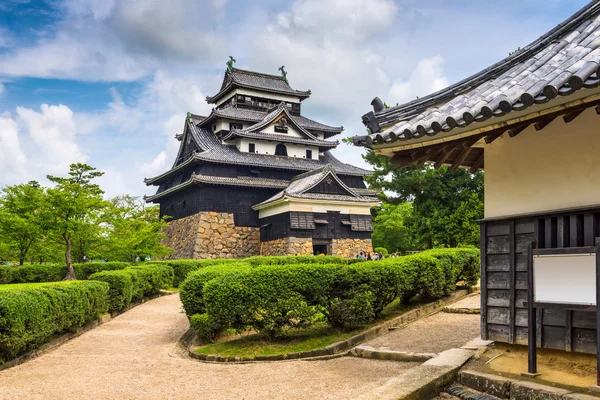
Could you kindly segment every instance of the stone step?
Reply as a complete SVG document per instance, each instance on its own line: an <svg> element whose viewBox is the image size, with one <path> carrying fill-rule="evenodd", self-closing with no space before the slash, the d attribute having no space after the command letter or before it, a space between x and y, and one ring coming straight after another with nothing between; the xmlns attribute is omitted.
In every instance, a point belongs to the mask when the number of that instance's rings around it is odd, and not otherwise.
<svg viewBox="0 0 600 400"><path fill-rule="evenodd" d="M460 385L451 385L445 389L445 393L450 395L461 400L499 400L498 397L493 396L488 394L477 392L475 391Z"/></svg>

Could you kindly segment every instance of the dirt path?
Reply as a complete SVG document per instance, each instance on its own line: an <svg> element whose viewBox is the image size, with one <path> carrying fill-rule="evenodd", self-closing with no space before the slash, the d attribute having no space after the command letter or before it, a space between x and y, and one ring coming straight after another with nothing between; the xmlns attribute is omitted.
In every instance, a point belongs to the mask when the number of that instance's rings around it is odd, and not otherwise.
<svg viewBox="0 0 600 400"><path fill-rule="evenodd" d="M395 331L367 342L363 345L376 348L400 351L415 352L436 353L453 348L461 347L471 340L480 337L480 316L476 314L458 314L441 312L434 315L415 322L403 329Z"/></svg>
<svg viewBox="0 0 600 400"><path fill-rule="evenodd" d="M366 392L416 365L412 363L382 362L348 357L316 362L302 361L237 365L206 364L172 354L177 340L189 327L177 294L152 300L129 311L109 322L67 343L51 352L17 367L0 372L0 399L237 399L347 399Z"/></svg>

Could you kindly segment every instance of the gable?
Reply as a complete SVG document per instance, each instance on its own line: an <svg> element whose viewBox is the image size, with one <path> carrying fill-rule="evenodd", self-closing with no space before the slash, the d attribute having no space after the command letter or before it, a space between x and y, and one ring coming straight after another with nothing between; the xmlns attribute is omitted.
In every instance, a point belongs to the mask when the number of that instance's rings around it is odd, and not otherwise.
<svg viewBox="0 0 600 400"><path fill-rule="evenodd" d="M304 193L326 194L345 195L350 196L354 196L354 194L350 192L345 188L330 174L328 174L316 185Z"/></svg>

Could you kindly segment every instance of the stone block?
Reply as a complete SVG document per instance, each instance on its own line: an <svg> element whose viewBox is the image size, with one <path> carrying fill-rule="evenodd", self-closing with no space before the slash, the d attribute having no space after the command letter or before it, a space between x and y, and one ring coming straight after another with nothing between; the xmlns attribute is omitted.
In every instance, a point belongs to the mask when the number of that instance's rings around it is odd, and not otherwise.
<svg viewBox="0 0 600 400"><path fill-rule="evenodd" d="M473 371L462 371L460 374L460 383L464 386L468 387L480 392L484 392L502 399L508 399L510 395L510 388L513 380L495 375L481 373Z"/></svg>
<svg viewBox="0 0 600 400"><path fill-rule="evenodd" d="M562 400L564 396L570 393L570 392L564 389L523 381L517 381L511 384L510 397L511 400Z"/></svg>

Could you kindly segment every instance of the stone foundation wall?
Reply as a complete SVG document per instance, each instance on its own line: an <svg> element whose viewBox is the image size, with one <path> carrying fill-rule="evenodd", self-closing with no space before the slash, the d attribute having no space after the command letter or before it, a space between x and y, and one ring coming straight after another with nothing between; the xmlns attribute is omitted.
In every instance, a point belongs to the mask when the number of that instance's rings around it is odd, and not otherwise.
<svg viewBox="0 0 600 400"><path fill-rule="evenodd" d="M301 238L289 237L287 238L282 238L262 243L262 255L267 256L301 255L313 255L312 238Z"/></svg>
<svg viewBox="0 0 600 400"><path fill-rule="evenodd" d="M372 239L333 239L331 245L331 251L332 255L348 258L353 258L357 256L360 251L372 253L373 252L372 243Z"/></svg>
<svg viewBox="0 0 600 400"><path fill-rule="evenodd" d="M169 259L182 259L189 258L196 259L219 258L242 258L259 255L260 251L260 228L248 227L235 227L233 214L228 213L202 212L197 214L170 222L165 230L166 238L163 244L173 249Z"/></svg>

